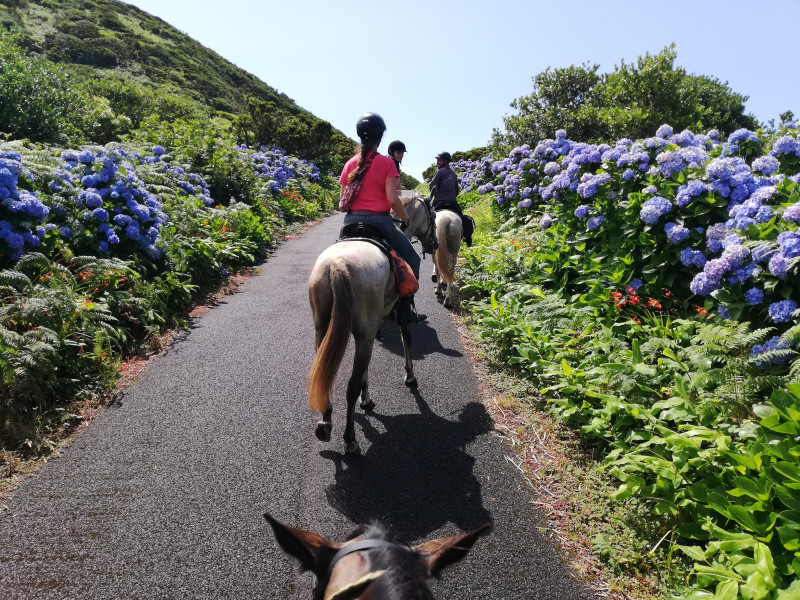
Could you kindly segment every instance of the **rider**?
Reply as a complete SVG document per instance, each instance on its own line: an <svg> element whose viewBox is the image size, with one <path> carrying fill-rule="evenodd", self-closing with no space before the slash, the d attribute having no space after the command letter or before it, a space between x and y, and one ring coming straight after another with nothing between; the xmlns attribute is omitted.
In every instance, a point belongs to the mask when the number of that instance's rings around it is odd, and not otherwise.
<svg viewBox="0 0 800 600"><path fill-rule="evenodd" d="M401 164L405 153L407 152L405 144L402 141L396 140L390 143L388 147L388 155L392 158L395 163L398 173L400 173L400 164ZM398 177L397 184L398 192L402 191L402 186L401 179Z"/></svg>
<svg viewBox="0 0 800 600"><path fill-rule="evenodd" d="M432 205L435 210L447 209L456 213L461 217L464 238L468 247L472 245L472 234L474 230L474 223L470 217L464 215L457 199L460 189L457 175L450 166L451 156L449 152L442 152L436 155L437 169L429 184L431 194L434 198Z"/></svg>
<svg viewBox="0 0 800 600"><path fill-rule="evenodd" d="M386 240L409 265L418 280L421 260L411 243L395 225L389 209L408 227L408 218L404 206L399 197L398 186L399 175L395 162L388 157L376 154L363 178L361 187L344 218L344 225L355 222L366 222L378 228ZM375 113L365 113L357 121L356 130L361 142L361 150L345 164L339 180L343 187L348 183L348 175L357 169L374 150L376 153L386 127L383 117ZM415 313L413 296L401 297L398 307L398 322L423 321L427 318L425 314Z"/></svg>

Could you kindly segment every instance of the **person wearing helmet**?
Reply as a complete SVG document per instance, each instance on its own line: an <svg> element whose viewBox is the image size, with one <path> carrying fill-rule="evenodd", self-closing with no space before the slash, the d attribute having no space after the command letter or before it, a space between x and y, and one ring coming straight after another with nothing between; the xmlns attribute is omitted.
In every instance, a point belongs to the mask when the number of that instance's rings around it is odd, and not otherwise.
<svg viewBox="0 0 800 600"><path fill-rule="evenodd" d="M449 152L442 152L436 155L437 169L429 184L433 200L432 205L435 211L446 209L457 213L462 218L462 228L465 241L469 247L472 243L472 234L474 230L474 223L470 217L464 214L457 200L460 189L458 177L450 166L451 156Z"/></svg>
<svg viewBox="0 0 800 600"><path fill-rule="evenodd" d="M400 164L401 164L405 153L407 152L405 144L402 141L396 140L390 143L388 147L388 154L394 161L399 174L400 171ZM402 191L402 184L400 178L398 178L397 183L398 191Z"/></svg>
<svg viewBox="0 0 800 600"><path fill-rule="evenodd" d="M418 280L421 260L411 243L395 225L391 215L392 211L407 227L408 217L398 191L399 172L393 159L376 153L386 127L383 117L375 113L366 113L357 120L356 131L361 143L360 151L346 163L339 178L342 188L353 178L361 166L369 164L363 175L361 186L344 218L344 225L355 222L366 222L378 228L386 240L409 265ZM415 311L412 297L401 298L398 308L398 321L415 321L420 322L426 319L426 315L418 313L414 316Z"/></svg>

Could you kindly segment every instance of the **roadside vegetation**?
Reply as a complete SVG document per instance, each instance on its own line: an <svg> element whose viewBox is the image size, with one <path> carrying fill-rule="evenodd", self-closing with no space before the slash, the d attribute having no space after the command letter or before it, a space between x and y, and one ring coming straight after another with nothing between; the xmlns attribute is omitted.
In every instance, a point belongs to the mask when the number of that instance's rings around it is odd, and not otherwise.
<svg viewBox="0 0 800 600"><path fill-rule="evenodd" d="M580 454L602 457L595 467L604 477L583 475L598 507L610 502L604 526L591 538L594 550L614 572L640 582L658 572L654 593L677 598L794 598L798 591L798 545L800 396L797 317L800 207L798 123L787 121L774 131L738 129L724 139L716 131L697 135L662 125L652 137L606 144L573 143L562 130L553 138L513 148L506 157L459 162L465 203L486 222L487 203L499 227L464 253L461 291L471 318L495 363L526 383L527 401L544 407L580 435Z"/></svg>
<svg viewBox="0 0 800 600"><path fill-rule="evenodd" d="M478 223L474 247L463 250L461 305L504 394L497 409L514 406L515 416L504 426L513 443L544 427L556 444L526 465L527 473L561 483L553 509L562 545L579 553L588 535L593 553L582 564L603 565L613 594L628 598L787 600L800 597L800 392L798 350L800 233L800 125L790 111L764 125L743 111L745 98L713 78L687 73L676 65L674 47L601 75L593 65L548 70L535 76L532 95L515 100L502 132L496 131L487 146L453 153L464 191L460 199ZM231 274L264 260L284 233L333 209L339 188L335 177L355 143L274 90L143 11L111 0L6 0L0 11L0 138L0 467L7 476L21 458L46 455L55 438L81 421L79 406L110 393L128 356L156 350L165 331L186 326L186 310L205 294L225 286ZM405 188L420 184L405 176Z"/></svg>

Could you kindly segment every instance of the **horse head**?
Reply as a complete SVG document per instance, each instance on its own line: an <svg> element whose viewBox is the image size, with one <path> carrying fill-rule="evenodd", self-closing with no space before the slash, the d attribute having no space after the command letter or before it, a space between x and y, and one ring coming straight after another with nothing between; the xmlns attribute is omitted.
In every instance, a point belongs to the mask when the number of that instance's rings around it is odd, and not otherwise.
<svg viewBox="0 0 800 600"><path fill-rule="evenodd" d="M299 560L302 570L311 570L316 578L313 600L350 600L376 598L396 600L434 600L426 582L432 577L437 577L444 568L464 558L479 536L490 527L489 523L469 533L436 539L413 547L389 541L386 532L378 525L371 526L361 535L344 543L334 543L312 532L287 526L265 513L279 544L284 551Z"/></svg>

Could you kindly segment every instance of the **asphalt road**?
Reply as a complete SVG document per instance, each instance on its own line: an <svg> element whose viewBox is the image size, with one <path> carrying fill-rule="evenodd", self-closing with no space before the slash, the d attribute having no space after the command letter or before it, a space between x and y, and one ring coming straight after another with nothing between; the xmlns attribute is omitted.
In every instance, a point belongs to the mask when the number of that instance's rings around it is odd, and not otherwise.
<svg viewBox="0 0 800 600"><path fill-rule="evenodd" d="M447 569L432 591L440 599L589 599L540 532L541 520L522 475L504 458L507 452L481 400L478 384L448 311L436 301L430 279L431 258L426 259L417 304L431 321L413 326L415 369L420 384L417 392L406 389L399 329L386 320L370 366L370 390L378 406L368 417L357 408L356 433L363 455L343 456L344 389L352 362L352 343L335 386L332 442L320 443L313 434L316 418L307 407L307 373L313 357L313 331L306 284L316 256L335 239L342 219L336 215L280 246L255 277L196 322L187 336L150 364L117 404L108 408L62 453L16 490L0 517L0 597L4 599L308 599L312 582L311 574L299 574L295 562L279 550L262 515L266 510L286 523L341 542L355 525L379 519L407 541L416 543L474 528L491 519L495 526L461 563Z"/></svg>

